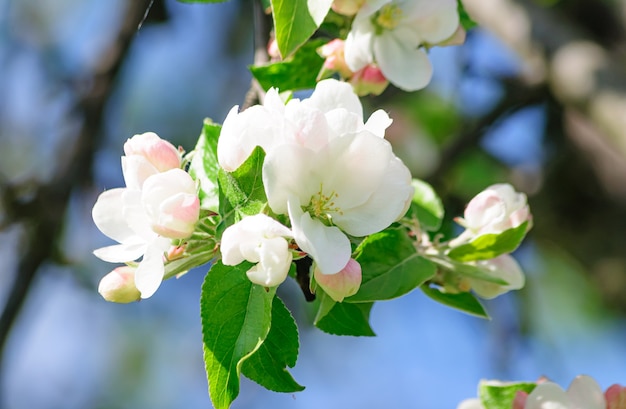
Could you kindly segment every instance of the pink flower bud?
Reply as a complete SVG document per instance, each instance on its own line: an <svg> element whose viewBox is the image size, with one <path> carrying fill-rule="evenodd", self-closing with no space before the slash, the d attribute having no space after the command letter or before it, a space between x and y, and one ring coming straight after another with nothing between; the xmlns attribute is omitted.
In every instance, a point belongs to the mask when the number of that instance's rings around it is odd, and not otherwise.
<svg viewBox="0 0 626 409"><path fill-rule="evenodd" d="M196 184L189 174L179 168L150 176L145 182L141 194L141 201L153 231L162 236L173 239L180 239L189 237L194 231L195 225L199 217L200 203L196 191Z"/></svg>
<svg viewBox="0 0 626 409"><path fill-rule="evenodd" d="M507 282L507 285L501 285L494 283L473 278L468 278L472 289L479 296L486 299L491 299L496 297L511 290L516 290L522 288L525 283L525 277L521 268L515 259L507 254L505 254L493 259L477 261L475 265L492 277L499 278Z"/></svg>
<svg viewBox="0 0 626 409"><path fill-rule="evenodd" d="M365 2L365 0L334 0L332 6L332 10L339 14L347 16L352 16L356 14Z"/></svg>
<svg viewBox="0 0 626 409"><path fill-rule="evenodd" d="M605 398L607 402L607 409L626 409L626 387L618 384L614 384L608 388L605 392Z"/></svg>
<svg viewBox="0 0 626 409"><path fill-rule="evenodd" d="M362 278L361 266L356 260L350 259L344 268L336 274L323 274L319 268L315 268L314 277L318 285L334 300L338 302L342 302L344 298L354 295L360 287Z"/></svg>
<svg viewBox="0 0 626 409"><path fill-rule="evenodd" d="M370 64L355 73L350 79L350 82L353 86L354 90L359 96L363 96L371 94L374 95L380 95L387 87L389 83L378 66L374 64Z"/></svg>
<svg viewBox="0 0 626 409"><path fill-rule="evenodd" d="M514 398L513 402L512 409L524 409L529 394L523 391L517 391Z"/></svg>
<svg viewBox="0 0 626 409"><path fill-rule="evenodd" d="M128 303L137 301L142 297L135 285L135 268L128 266L123 266L115 269L101 279L99 284L98 291L106 301L120 303Z"/></svg>
<svg viewBox="0 0 626 409"><path fill-rule="evenodd" d="M318 50L319 55L325 59L323 66L323 70L337 72L344 78L350 78L353 73L347 66L344 55L344 41L340 39L335 39L320 47Z"/></svg>
<svg viewBox="0 0 626 409"><path fill-rule="evenodd" d="M148 132L136 135L126 141L124 145L124 151L126 156L141 156L145 159L160 172L163 172L172 169L181 167L181 156L177 149L169 142L160 138L158 135L152 132Z"/></svg>
<svg viewBox="0 0 626 409"><path fill-rule="evenodd" d="M472 199L468 204L464 213L464 219L457 219L457 221L467 229L469 233L475 236L492 233L498 234L508 229L516 227L527 221L531 221L531 216L527 201L526 195L522 193L516 192L512 186L508 184L496 184L487 188Z"/></svg>
<svg viewBox="0 0 626 409"><path fill-rule="evenodd" d="M279 48L276 39L272 37L268 43L267 48L268 56L270 57L271 61L279 61L281 60L281 56Z"/></svg>

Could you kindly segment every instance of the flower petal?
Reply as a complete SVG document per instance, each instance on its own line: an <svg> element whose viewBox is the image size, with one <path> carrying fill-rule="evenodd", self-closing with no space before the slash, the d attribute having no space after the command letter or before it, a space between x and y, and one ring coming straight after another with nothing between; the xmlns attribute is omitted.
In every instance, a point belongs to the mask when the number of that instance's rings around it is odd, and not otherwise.
<svg viewBox="0 0 626 409"><path fill-rule="evenodd" d="M414 32L418 34L421 42L435 44L443 41L451 37L455 32L459 26L460 22L457 7L457 2L454 0L440 0L436 1L428 0L420 0L407 3L413 5L412 10L407 10L407 14L410 14L411 27Z"/></svg>
<svg viewBox="0 0 626 409"><path fill-rule="evenodd" d="M354 72L358 71L373 62L373 54L372 43L374 39L375 28L369 19L359 19L359 13L353 22L351 30L346 39L344 47L344 55L347 66Z"/></svg>
<svg viewBox="0 0 626 409"><path fill-rule="evenodd" d="M265 238L261 241L261 245L258 247L259 261L257 265L248 270L247 275L252 282L267 287L273 287L282 283L286 278L288 274L292 259L292 255L288 247L288 242L282 237Z"/></svg>
<svg viewBox="0 0 626 409"><path fill-rule="evenodd" d="M384 138L386 129L391 125L393 121L385 111L381 109L379 109L372 114L364 125L364 129L372 133L377 136Z"/></svg>
<svg viewBox="0 0 626 409"><path fill-rule="evenodd" d="M421 49L417 48L417 43L413 41L406 41L406 38L412 38L406 32L411 30L400 27L392 32L388 31L384 32L380 35L375 37L373 41L373 52L383 74L394 85L406 91L415 91L423 88L427 86L432 76L432 67L425 52Z"/></svg>
<svg viewBox="0 0 626 409"><path fill-rule="evenodd" d="M552 382L545 382L537 385L536 387L527 398L525 409L571 409L570 401L564 390L558 385Z"/></svg>
<svg viewBox="0 0 626 409"><path fill-rule="evenodd" d="M150 176L159 173L159 170L148 161L145 157L137 155L125 156L121 158L123 175L127 188L137 190L141 189L145 180Z"/></svg>
<svg viewBox="0 0 626 409"><path fill-rule="evenodd" d="M146 248L146 242L139 242L141 243L127 244L122 244L105 247L94 250L94 255L104 261L114 263L123 263L136 260L142 256Z"/></svg>
<svg viewBox="0 0 626 409"><path fill-rule="evenodd" d="M123 243L132 239L137 233L129 226L122 210L124 206L124 196L128 189L117 188L108 190L100 194L92 210L92 217L96 225L100 231L110 238L118 242Z"/></svg>
<svg viewBox="0 0 626 409"><path fill-rule="evenodd" d="M170 246L170 240L160 237L158 237L148 244L144 256L137 269L135 277L135 285L140 292L143 299L151 297L159 287L163 279L165 270L163 258L164 254Z"/></svg>
<svg viewBox="0 0 626 409"><path fill-rule="evenodd" d="M296 242L300 248L311 256L322 274L335 274L342 270L346 265L350 259L351 253L351 248L349 240L345 234L335 226L327 226L317 220L311 218L309 214L302 211L298 198L291 197L289 201L289 214L292 225L292 229L294 236Z"/></svg>
<svg viewBox="0 0 626 409"><path fill-rule="evenodd" d="M333 79L326 79L317 84L314 91L309 99L303 102L325 113L333 109L343 108L352 113L356 114L359 118L363 119L363 112L362 105L358 97L354 92L350 84Z"/></svg>
<svg viewBox="0 0 626 409"><path fill-rule="evenodd" d="M606 402L601 388L593 378L585 375L579 375L571 382L566 392L572 403L571 409L606 409Z"/></svg>

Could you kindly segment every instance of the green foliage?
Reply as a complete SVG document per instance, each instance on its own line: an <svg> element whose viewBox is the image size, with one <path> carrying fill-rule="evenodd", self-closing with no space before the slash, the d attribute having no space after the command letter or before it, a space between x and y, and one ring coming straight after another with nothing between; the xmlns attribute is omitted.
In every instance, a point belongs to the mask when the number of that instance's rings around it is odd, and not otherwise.
<svg viewBox="0 0 626 409"><path fill-rule="evenodd" d="M477 26L478 25L469 15L465 9L461 0L458 0L458 10L462 27L466 30L468 30Z"/></svg>
<svg viewBox="0 0 626 409"><path fill-rule="evenodd" d="M242 363L260 347L270 330L272 303L275 293L274 289L269 290L253 283L247 277L246 272L252 265L246 262L234 267L224 266L219 260L208 273L203 284L200 303L205 365L209 384L209 392L215 409L227 409L238 394L240 381L239 377Z"/></svg>
<svg viewBox="0 0 626 409"><path fill-rule="evenodd" d="M283 58L287 58L290 55L307 41L319 27L330 9L333 0L318 0L313 2L305 0L271 0L275 34L278 47Z"/></svg>
<svg viewBox="0 0 626 409"><path fill-rule="evenodd" d="M482 318L491 319L482 305L472 293L461 293L455 294L442 292L437 288L431 287L427 285L422 285L421 288L424 293L431 299L449 307L459 310L468 314Z"/></svg>
<svg viewBox="0 0 626 409"><path fill-rule="evenodd" d="M360 263L362 270L362 283L358 292L344 301L350 302L372 302L378 300L388 300L404 295L433 277L436 269L435 265L418 254L412 242L404 230L390 228L376 234L371 235L365 239L357 249L358 254L355 259Z"/></svg>
<svg viewBox="0 0 626 409"><path fill-rule="evenodd" d="M486 234L478 236L469 243L456 247L449 251L448 256L455 260L463 262L479 260L486 260L494 258L500 255L513 252L517 248L524 238L527 230L529 222L523 222L520 226L506 230L499 234Z"/></svg>
<svg viewBox="0 0 626 409"><path fill-rule="evenodd" d="M304 390L304 387L297 383L285 367L294 367L298 356L299 343L297 326L290 312L279 298L275 297L272 304L271 327L266 339L256 352L244 361L241 368L243 375L270 390L278 392L295 392Z"/></svg>
<svg viewBox="0 0 626 409"><path fill-rule="evenodd" d="M321 300L317 315L314 322L315 326L325 332L335 335L364 336L376 336L369 324L369 316L373 303L362 303L352 304L344 302L339 304L322 291L318 290L317 295Z"/></svg>
<svg viewBox="0 0 626 409"><path fill-rule="evenodd" d="M413 216L416 217L420 224L420 228L431 231L435 231L440 228L444 214L444 210L442 202L432 187L427 183L418 179L413 179L412 185L415 189L409 213L409 217Z"/></svg>
<svg viewBox="0 0 626 409"><path fill-rule="evenodd" d="M201 201L201 208L211 210L217 212L219 205L219 195L217 183L217 179L219 167L217 157L217 143L221 130L221 125L213 123L208 117L204 122L201 134L194 150L194 155L190 163L189 172L194 179L200 181L199 197Z"/></svg>
<svg viewBox="0 0 626 409"><path fill-rule="evenodd" d="M511 409L515 396L518 391L523 391L529 394L536 387L535 383L526 382L506 383L481 382L479 385L479 397L485 409Z"/></svg>
<svg viewBox="0 0 626 409"><path fill-rule="evenodd" d="M244 216L258 214L267 205L267 200L262 179L262 168L265 154L262 148L256 147L248 159L237 169L231 173L227 172L220 168L218 172L218 178L221 195L220 210L228 224L232 224L231 220L238 221Z"/></svg>
<svg viewBox="0 0 626 409"><path fill-rule="evenodd" d="M318 54L316 50L326 42L325 40L312 40L301 47L288 60L261 66L251 66L250 70L252 74L258 81L264 90L274 87L280 90L293 90L310 89L314 88L317 82L317 76L322 67L324 60Z"/></svg>

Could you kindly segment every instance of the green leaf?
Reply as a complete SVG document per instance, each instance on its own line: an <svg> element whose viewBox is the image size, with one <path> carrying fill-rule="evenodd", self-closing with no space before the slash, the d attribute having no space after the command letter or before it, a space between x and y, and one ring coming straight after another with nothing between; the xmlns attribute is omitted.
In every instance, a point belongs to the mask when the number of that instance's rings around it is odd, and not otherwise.
<svg viewBox="0 0 626 409"><path fill-rule="evenodd" d="M500 285L506 285L509 283L504 280L488 273L479 267L461 262L438 256L427 256L430 261L447 270L463 276L493 283Z"/></svg>
<svg viewBox="0 0 626 409"><path fill-rule="evenodd" d="M328 13L333 0L318 0L314 1L304 0L271 0L275 34L278 47L283 58L286 58L309 39L312 35L319 27Z"/></svg>
<svg viewBox="0 0 626 409"><path fill-rule="evenodd" d="M469 243L457 247L450 250L447 255L454 260L465 262L470 261L491 259L503 254L511 253L516 249L525 237L528 227L528 220L517 227L506 230L499 234L486 234L478 236Z"/></svg>
<svg viewBox="0 0 626 409"><path fill-rule="evenodd" d="M267 204L267 200L262 179L262 168L265 155L263 149L257 146L250 156L238 169L231 173L227 172L220 168L218 174L219 187L225 200L227 200L229 205L221 205L221 213L227 221L233 211L235 214L235 220L239 220L246 215L254 215L260 213Z"/></svg>
<svg viewBox="0 0 626 409"><path fill-rule="evenodd" d="M242 370L243 375L256 382L267 389L278 392L292 392L301 391L305 388L298 384L285 367L294 367L297 359L299 346L297 326L291 314L280 299L275 296L272 306L272 316L270 330L265 340L258 350L243 363Z"/></svg>
<svg viewBox="0 0 626 409"><path fill-rule="evenodd" d="M518 391L523 391L529 394L536 387L536 383L526 382L519 382L505 383L494 381L481 381L479 385L479 395L481 402L486 409L511 409L515 396Z"/></svg>
<svg viewBox="0 0 626 409"><path fill-rule="evenodd" d="M200 187L199 196L202 208L217 212L219 207L219 196L217 180L219 167L217 156L217 143L221 130L221 125L213 123L208 117L204 122L202 132L195 148L193 157L190 164L189 172L192 177L200 182Z"/></svg>
<svg viewBox="0 0 626 409"><path fill-rule="evenodd" d="M266 92L269 88L274 87L282 91L289 90L293 90L310 89L314 88L317 82L317 76L325 60L318 55L317 50L320 47L327 41L323 40L314 40L307 43L296 51L294 55L286 61L260 66L250 66L250 71Z"/></svg>
<svg viewBox="0 0 626 409"><path fill-rule="evenodd" d="M269 290L253 283L246 277L246 272L252 265L246 262L234 267L224 266L219 260L208 273L203 284L200 303L205 366L207 374L211 399L216 409L227 409L239 393L239 377L242 363L259 348L270 330L272 302L276 290Z"/></svg>
<svg viewBox="0 0 626 409"><path fill-rule="evenodd" d="M318 290L316 294L320 301L320 306L314 324L318 328L327 333L335 335L362 336L376 336L369 324L369 316L373 303L360 303L356 304L346 303L337 303L321 290Z"/></svg>
<svg viewBox="0 0 626 409"><path fill-rule="evenodd" d="M444 212L443 204L431 185L418 179L412 179L412 185L415 189L409 213L409 215L415 216L418 220L421 228L430 231L435 231L439 229L443 220Z"/></svg>
<svg viewBox="0 0 626 409"><path fill-rule="evenodd" d="M478 25L469 15L465 9L463 5L461 0L458 0L458 10L460 18L460 22L462 26L465 30L468 30L477 26Z"/></svg>
<svg viewBox="0 0 626 409"><path fill-rule="evenodd" d="M441 292L439 289L426 285L422 285L421 290L430 298L444 305L481 318L490 319L490 317L482 305L472 293L462 293L454 294Z"/></svg>
<svg viewBox="0 0 626 409"><path fill-rule="evenodd" d="M362 282L358 293L344 300L350 302L372 302L378 300L386 300L398 297L409 292L434 276L436 271L436 265L422 257L417 253L412 241L404 230L391 228L365 238L357 249L356 260L360 263L362 270Z"/></svg>

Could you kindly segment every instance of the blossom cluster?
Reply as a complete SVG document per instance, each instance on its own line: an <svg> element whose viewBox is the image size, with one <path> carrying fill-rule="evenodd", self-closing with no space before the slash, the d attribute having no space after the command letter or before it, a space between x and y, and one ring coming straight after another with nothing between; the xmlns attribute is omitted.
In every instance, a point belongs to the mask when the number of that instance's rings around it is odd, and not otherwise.
<svg viewBox="0 0 626 409"><path fill-rule="evenodd" d="M426 87L431 79L433 70L426 51L433 46L455 45L463 43L465 39L465 31L460 23L457 0L335 0L331 8L337 13L354 18L346 38L333 40L319 49L319 53L325 60L321 76L336 72L351 83L359 95L381 94L390 82L397 87L406 91L414 91Z"/></svg>
<svg viewBox="0 0 626 409"><path fill-rule="evenodd" d="M530 393L520 390L515 393L512 403L512 409L626 409L626 387L616 384L612 385L603 392L600 386L592 377L584 375L578 375L570 384L567 390L563 390L558 384L542 379ZM485 409L480 399L472 398L460 403L457 409ZM504 388L516 388L514 383L509 384L497 381L483 381L483 383ZM501 404L503 402L491 402Z"/></svg>

